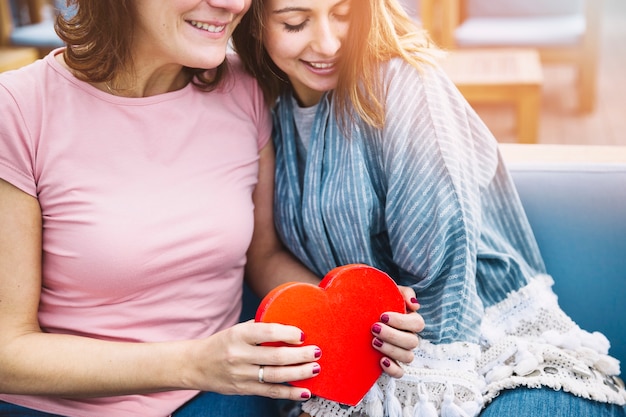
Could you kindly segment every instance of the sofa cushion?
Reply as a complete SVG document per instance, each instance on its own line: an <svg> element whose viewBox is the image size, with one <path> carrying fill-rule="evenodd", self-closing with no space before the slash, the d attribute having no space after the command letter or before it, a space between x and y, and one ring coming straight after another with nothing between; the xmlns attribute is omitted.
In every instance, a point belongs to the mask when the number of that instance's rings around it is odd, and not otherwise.
<svg viewBox="0 0 626 417"><path fill-rule="evenodd" d="M466 0L467 17L516 17L539 16L563 15L572 14L583 14L584 4L584 0L527 0L523 1L515 0Z"/></svg>
<svg viewBox="0 0 626 417"><path fill-rule="evenodd" d="M537 47L566 46L580 44L586 29L585 16L573 14L562 16L544 16L531 19L519 17L496 17L492 18L478 17L468 18L455 30L454 34L457 45L462 47L483 46L514 46Z"/></svg>
<svg viewBox="0 0 626 417"><path fill-rule="evenodd" d="M586 331L602 331L612 343L610 353L622 362L626 362L626 310L624 302L626 298L626 164L589 163L537 164L514 164L509 166L547 267L547 271L555 280L555 290L562 308Z"/></svg>
<svg viewBox="0 0 626 417"><path fill-rule="evenodd" d="M41 23L24 25L24 26L15 27L12 32L10 38L11 44L19 46L30 46L42 48L53 48L60 47L64 45L61 39L59 38L54 29L54 23L51 21L42 21Z"/></svg>

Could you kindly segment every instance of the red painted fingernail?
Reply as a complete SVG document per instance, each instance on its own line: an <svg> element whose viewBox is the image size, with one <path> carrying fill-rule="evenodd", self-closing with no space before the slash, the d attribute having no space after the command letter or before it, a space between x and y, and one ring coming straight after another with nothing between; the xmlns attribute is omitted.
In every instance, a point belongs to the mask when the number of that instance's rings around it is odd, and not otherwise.
<svg viewBox="0 0 626 417"><path fill-rule="evenodd" d="M385 367L389 367L391 364L389 360L389 359L386 358L382 360L384 361L382 362Z"/></svg>
<svg viewBox="0 0 626 417"><path fill-rule="evenodd" d="M419 304L418 300L414 297L410 299L411 303L415 304Z"/></svg>
<svg viewBox="0 0 626 417"><path fill-rule="evenodd" d="M380 319L381 321L381 322L385 323L385 324L389 322L389 318L390 319L388 314L382 314Z"/></svg>
<svg viewBox="0 0 626 417"><path fill-rule="evenodd" d="M321 368L319 364L315 364L313 368L312 373L315 375L320 373L321 369Z"/></svg>
<svg viewBox="0 0 626 417"><path fill-rule="evenodd" d="M373 344L377 347L379 347L379 348L383 346L383 341L378 338L374 338Z"/></svg>
<svg viewBox="0 0 626 417"><path fill-rule="evenodd" d="M381 332L382 328L378 323L375 323L372 327L372 332L376 333L374 334L379 334Z"/></svg>
<svg viewBox="0 0 626 417"><path fill-rule="evenodd" d="M314 353L314 357L316 358L320 358L322 354L322 352L320 348L316 348Z"/></svg>
<svg viewBox="0 0 626 417"><path fill-rule="evenodd" d="M300 340L302 343L305 339L305 335L304 332L301 332Z"/></svg>
<svg viewBox="0 0 626 417"><path fill-rule="evenodd" d="M310 393L306 392L302 392L300 396L300 398L305 399L309 399L311 397Z"/></svg>

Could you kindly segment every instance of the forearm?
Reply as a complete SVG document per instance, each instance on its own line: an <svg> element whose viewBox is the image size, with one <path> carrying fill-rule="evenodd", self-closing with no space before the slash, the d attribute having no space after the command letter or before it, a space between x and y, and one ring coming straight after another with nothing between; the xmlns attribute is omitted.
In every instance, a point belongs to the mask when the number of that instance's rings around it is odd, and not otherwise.
<svg viewBox="0 0 626 417"><path fill-rule="evenodd" d="M259 296L263 296L277 286L287 282L301 282L310 283L316 285L320 282L320 278L315 275L294 257L287 250L282 247L278 247L270 253L263 255L254 256L249 254L246 270L246 278L248 283L254 292ZM260 257L264 259L256 259Z"/></svg>
<svg viewBox="0 0 626 417"><path fill-rule="evenodd" d="M255 215L254 232L250 246L247 253L246 278L249 285L257 295L263 296L278 285L292 281L311 283L317 285L320 279L311 272L292 255L282 244L277 235L274 224L273 211L274 183L274 151L271 142L261 151L259 166L259 180L253 195L255 206Z"/></svg>
<svg viewBox="0 0 626 417"><path fill-rule="evenodd" d="M3 336L0 351L0 392L4 393L60 396L69 397L91 397L154 392L167 390L193 388L186 385L188 369L189 342L148 343L130 343L105 341L75 336L34 332L21 335L10 340Z"/></svg>

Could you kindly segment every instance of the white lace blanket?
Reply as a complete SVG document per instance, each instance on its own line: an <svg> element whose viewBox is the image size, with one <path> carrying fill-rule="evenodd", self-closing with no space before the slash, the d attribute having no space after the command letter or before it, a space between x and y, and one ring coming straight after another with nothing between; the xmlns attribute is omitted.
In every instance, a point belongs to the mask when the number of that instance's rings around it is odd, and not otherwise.
<svg viewBox="0 0 626 417"><path fill-rule="evenodd" d="M371 417L469 417L478 415L483 406L497 396L501 390L524 386L534 388L543 386L566 391L584 398L622 405L626 403L626 392L619 376L619 361L608 356L609 342L600 332L589 333L581 329L559 308L556 295L552 291L553 279L548 276L540 276L527 286L512 294L504 301L486 310L481 329L481 344L461 343L435 345L423 340L415 353L415 360L410 364L404 365L405 375L398 381L383 374L359 405L349 408L317 397L304 404L303 409L314 417L341 417L364 415Z"/></svg>

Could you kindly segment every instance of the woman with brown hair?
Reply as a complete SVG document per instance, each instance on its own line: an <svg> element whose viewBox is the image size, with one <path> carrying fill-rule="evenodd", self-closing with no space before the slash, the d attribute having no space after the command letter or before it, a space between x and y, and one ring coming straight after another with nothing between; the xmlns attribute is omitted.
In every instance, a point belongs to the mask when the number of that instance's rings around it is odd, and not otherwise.
<svg viewBox="0 0 626 417"><path fill-rule="evenodd" d="M166 1L76 0L76 15L58 22L58 34L69 45L24 68L0 76L0 415L129 416L274 416L277 411L270 397L303 400L311 393L282 383L316 375L319 352L315 346L300 346L305 335L295 327L254 323L238 324L244 266L254 224L253 192L264 163L271 122L257 85L225 51L229 37L250 4L250 0ZM271 348L257 346L263 341L285 341L295 347Z"/></svg>

